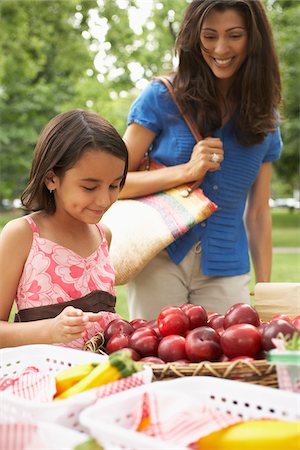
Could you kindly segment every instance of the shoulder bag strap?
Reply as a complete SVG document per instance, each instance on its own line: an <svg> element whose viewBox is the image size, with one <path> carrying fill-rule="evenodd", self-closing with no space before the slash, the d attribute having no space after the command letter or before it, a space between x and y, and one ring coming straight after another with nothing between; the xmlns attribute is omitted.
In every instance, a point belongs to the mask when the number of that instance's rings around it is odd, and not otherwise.
<svg viewBox="0 0 300 450"><path fill-rule="evenodd" d="M194 122L193 119L184 112L181 106L177 100L174 93L173 85L171 81L168 77L160 76L159 77L155 77L155 79L159 80L161 82L167 87L168 91L170 94L180 113L184 119L190 130L195 138L196 142L203 139ZM196 181L190 186L180 194L184 197L188 197L193 191L199 187L199 181ZM149 159L150 161L150 155L148 155Z"/></svg>
<svg viewBox="0 0 300 450"><path fill-rule="evenodd" d="M196 140L197 141L201 140L203 139L200 133L197 128L195 123L192 118L185 113L184 112L181 105L178 102L175 96L172 82L171 81L168 77L163 76L155 77L155 79L156 79L163 83L167 88L174 102L178 108L180 113L184 119L189 128Z"/></svg>

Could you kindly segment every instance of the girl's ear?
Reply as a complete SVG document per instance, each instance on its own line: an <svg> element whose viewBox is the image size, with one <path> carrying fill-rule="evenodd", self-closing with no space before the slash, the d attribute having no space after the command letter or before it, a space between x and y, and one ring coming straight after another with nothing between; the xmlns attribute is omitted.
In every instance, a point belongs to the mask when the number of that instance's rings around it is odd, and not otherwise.
<svg viewBox="0 0 300 450"><path fill-rule="evenodd" d="M54 191L56 187L56 181L57 177L52 169L46 175L44 179L44 182L46 186L49 191Z"/></svg>

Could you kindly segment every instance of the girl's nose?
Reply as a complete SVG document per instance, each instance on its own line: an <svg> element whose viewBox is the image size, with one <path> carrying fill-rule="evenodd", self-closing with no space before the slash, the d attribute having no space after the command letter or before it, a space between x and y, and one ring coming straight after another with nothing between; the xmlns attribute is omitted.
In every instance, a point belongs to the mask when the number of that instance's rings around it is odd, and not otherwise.
<svg viewBox="0 0 300 450"><path fill-rule="evenodd" d="M102 208L106 208L110 206L113 201L111 198L111 195L109 190L104 189L100 191L97 196L96 201L97 206L101 207Z"/></svg>

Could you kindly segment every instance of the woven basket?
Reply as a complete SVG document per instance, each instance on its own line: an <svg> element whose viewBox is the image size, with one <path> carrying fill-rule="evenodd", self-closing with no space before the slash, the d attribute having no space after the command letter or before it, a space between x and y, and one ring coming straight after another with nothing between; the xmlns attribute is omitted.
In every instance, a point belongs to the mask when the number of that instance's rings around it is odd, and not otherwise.
<svg viewBox="0 0 300 450"><path fill-rule="evenodd" d="M277 388L278 388L278 383L276 369L275 365L271 365L265 360L249 361L240 359L232 362L213 362L205 361L197 363L183 364L172 363L160 364L150 364L153 372L153 381L183 377L188 376L211 376L219 378L235 380Z"/></svg>
<svg viewBox="0 0 300 450"><path fill-rule="evenodd" d="M197 363L183 364L176 363L156 364L150 364L153 374L153 381L157 381L177 378L189 376L211 376L219 378L235 380L272 387L278 388L278 381L277 377L276 366L264 360L260 360L250 361L242 359L230 362L213 362L205 361ZM85 350L101 354L105 354L103 345L105 340L101 334L94 337L86 343Z"/></svg>

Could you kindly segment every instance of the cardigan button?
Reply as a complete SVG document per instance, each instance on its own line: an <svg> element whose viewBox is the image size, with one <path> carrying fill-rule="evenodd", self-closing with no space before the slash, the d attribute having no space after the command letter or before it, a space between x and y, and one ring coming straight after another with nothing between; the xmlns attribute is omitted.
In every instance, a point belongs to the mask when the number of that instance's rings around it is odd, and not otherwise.
<svg viewBox="0 0 300 450"><path fill-rule="evenodd" d="M213 185L213 190L218 190L218 185Z"/></svg>

